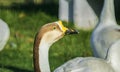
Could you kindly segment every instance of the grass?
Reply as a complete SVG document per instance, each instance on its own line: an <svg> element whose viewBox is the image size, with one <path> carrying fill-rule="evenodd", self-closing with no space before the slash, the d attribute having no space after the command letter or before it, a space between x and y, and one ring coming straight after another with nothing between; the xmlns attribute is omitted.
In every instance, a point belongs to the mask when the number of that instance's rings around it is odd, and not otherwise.
<svg viewBox="0 0 120 72"><path fill-rule="evenodd" d="M51 22L56 21L58 20L57 16L51 15L46 13L46 12L39 10L34 12L34 11L31 12L22 10L18 10L4 9L0 9L0 18L4 20L9 25L11 34L8 42L3 51L0 52L0 72L34 72L33 69L33 47L34 37L39 28L44 24L47 23ZM59 66L70 59L80 56L84 57L87 56L92 56L92 54L90 46L90 39L91 31L87 32L83 31L79 31L81 32L77 35L70 35L66 36L54 44L52 46L50 49L49 55L51 71L52 71ZM73 25L69 24L65 24L70 27Z"/></svg>

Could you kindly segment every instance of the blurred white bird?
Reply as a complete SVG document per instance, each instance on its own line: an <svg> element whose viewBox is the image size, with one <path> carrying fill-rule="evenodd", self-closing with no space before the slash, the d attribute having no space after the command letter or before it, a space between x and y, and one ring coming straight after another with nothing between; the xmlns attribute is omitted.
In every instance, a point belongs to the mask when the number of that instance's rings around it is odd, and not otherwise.
<svg viewBox="0 0 120 72"><path fill-rule="evenodd" d="M74 9L73 7L74 10L73 15L74 13L73 18L74 16L73 20L74 18L75 27L79 29L85 30L89 30L94 29L98 22L98 18L91 6L89 4L87 0L73 0L74 2L73 6L74 4Z"/></svg>
<svg viewBox="0 0 120 72"><path fill-rule="evenodd" d="M104 58L106 57L107 51L111 44L115 42L119 39L120 39L120 27L116 22L114 8L114 0L104 0L104 6L101 14L99 23L98 24L92 34L91 39L91 45L93 49L94 55L96 57Z"/></svg>
<svg viewBox="0 0 120 72"><path fill-rule="evenodd" d="M3 49L6 44L8 40L10 35L10 31L8 26L1 18L0 21L0 51Z"/></svg>
<svg viewBox="0 0 120 72"><path fill-rule="evenodd" d="M98 21L98 18L91 6L89 4L87 0L59 0L59 19L62 20L69 22L74 22L76 28L84 30L88 31L86 30L89 30L94 29Z"/></svg>

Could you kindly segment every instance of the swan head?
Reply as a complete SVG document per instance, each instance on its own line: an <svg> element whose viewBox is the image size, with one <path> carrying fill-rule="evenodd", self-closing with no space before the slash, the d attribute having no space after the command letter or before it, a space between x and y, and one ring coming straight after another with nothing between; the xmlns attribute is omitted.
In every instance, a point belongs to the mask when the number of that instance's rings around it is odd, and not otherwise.
<svg viewBox="0 0 120 72"><path fill-rule="evenodd" d="M66 28L68 27L63 26L62 22L60 21L56 21L58 22L54 22L43 25L39 31L38 32L36 36L34 41L34 45L32 46L34 46L33 50L34 54L33 52L34 62L34 66L35 72L49 72L49 66L48 59L46 58L48 58L47 54L49 49L52 44L60 39L65 35L68 34L66 35L73 34L77 34L78 32L78 31L71 29ZM45 64L44 66L42 65ZM46 70L47 68L48 70Z"/></svg>
<svg viewBox="0 0 120 72"><path fill-rule="evenodd" d="M35 39L41 39L42 41L43 42L51 45L52 44L60 39L65 35L68 34L66 35L73 34L78 34L78 31L71 29L69 29L62 24L62 21L56 21L58 22L54 22L46 24L43 26L42 26L37 35L37 38Z"/></svg>

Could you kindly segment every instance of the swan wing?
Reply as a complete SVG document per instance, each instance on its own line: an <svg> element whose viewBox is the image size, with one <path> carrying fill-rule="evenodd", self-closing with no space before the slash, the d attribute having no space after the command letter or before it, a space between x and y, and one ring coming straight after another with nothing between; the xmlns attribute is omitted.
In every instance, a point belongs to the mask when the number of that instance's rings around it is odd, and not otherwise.
<svg viewBox="0 0 120 72"><path fill-rule="evenodd" d="M54 72L90 72L88 68L84 66L81 67L79 64L81 62L85 59L81 57L77 57L77 58L70 60L61 66L57 68ZM81 64L82 66L82 63Z"/></svg>
<svg viewBox="0 0 120 72"><path fill-rule="evenodd" d="M77 57L77 58L70 60L61 66L57 68L54 72L114 72L113 68L105 61L106 60L91 57L81 58L83 57Z"/></svg>

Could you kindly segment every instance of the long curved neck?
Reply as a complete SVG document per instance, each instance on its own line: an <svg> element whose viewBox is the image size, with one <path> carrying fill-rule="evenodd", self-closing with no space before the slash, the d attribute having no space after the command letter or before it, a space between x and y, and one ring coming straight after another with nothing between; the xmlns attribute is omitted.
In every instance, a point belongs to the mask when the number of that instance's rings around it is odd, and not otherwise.
<svg viewBox="0 0 120 72"><path fill-rule="evenodd" d="M48 59L49 57L48 57L49 47L50 47L50 44L46 42L45 41L43 38L41 39L41 38L38 38L38 37L36 39L34 44L33 57L34 58L34 70L35 70L35 72L50 72L50 67L49 67L49 59ZM43 40L42 39L43 39Z"/></svg>
<svg viewBox="0 0 120 72"><path fill-rule="evenodd" d="M41 43L39 47L39 63L41 71L42 72L50 72L49 62L49 58L48 60L49 57L48 55L49 51L49 47L51 46L45 43Z"/></svg>
<svg viewBox="0 0 120 72"><path fill-rule="evenodd" d="M116 21L114 7L114 0L104 0L104 4L103 8L100 19L100 23L101 21L103 25L104 23L109 21L112 22L114 23L112 24L116 24Z"/></svg>

